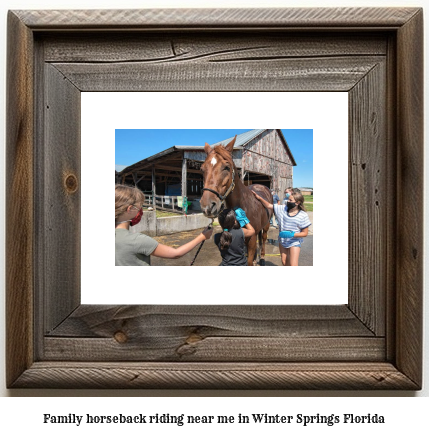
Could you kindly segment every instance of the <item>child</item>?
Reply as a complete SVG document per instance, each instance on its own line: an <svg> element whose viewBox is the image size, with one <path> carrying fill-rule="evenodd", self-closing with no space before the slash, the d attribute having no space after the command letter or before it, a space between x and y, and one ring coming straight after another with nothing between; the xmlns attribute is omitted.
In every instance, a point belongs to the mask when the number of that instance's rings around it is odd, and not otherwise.
<svg viewBox="0 0 429 436"><path fill-rule="evenodd" d="M293 190L293 188L289 187L285 189L284 194L283 204L286 205L287 202Z"/></svg>
<svg viewBox="0 0 429 436"><path fill-rule="evenodd" d="M285 205L271 205L253 191L252 191L258 200L262 202L265 207L269 209L273 209L280 227L279 234L279 247L283 266L298 266L301 245L304 237L308 236L308 228L311 223L303 205L304 201L304 197L298 189L293 189Z"/></svg>
<svg viewBox="0 0 429 436"><path fill-rule="evenodd" d="M245 255L245 238L253 236L255 232L254 228L252 227L243 210L238 208L236 212L231 209L225 209L218 216L219 222L223 230L222 233L214 235L214 241L220 251L222 259L221 266L248 266L247 259Z"/></svg>
<svg viewBox="0 0 429 436"><path fill-rule="evenodd" d="M207 228L193 240L177 248L170 247L159 243L149 236L139 233L129 233L129 227L139 223L143 214L144 194L138 188L121 185L115 185L115 266L150 266L150 256L153 255L162 258L178 258L186 254L203 241L211 237L213 230Z"/></svg>

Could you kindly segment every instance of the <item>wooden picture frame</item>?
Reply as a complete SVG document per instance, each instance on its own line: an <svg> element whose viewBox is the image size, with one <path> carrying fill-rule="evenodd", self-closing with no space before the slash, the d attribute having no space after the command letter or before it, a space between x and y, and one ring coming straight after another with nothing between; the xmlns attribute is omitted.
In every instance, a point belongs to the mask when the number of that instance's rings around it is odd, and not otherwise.
<svg viewBox="0 0 429 436"><path fill-rule="evenodd" d="M312 8L300 9L9 11L8 19L7 92L7 172L6 243L7 387L15 388L323 389L421 389L422 383L423 169L423 11L418 8ZM349 95L349 304L342 306L85 306L80 304L80 93L86 91L347 91Z"/></svg>

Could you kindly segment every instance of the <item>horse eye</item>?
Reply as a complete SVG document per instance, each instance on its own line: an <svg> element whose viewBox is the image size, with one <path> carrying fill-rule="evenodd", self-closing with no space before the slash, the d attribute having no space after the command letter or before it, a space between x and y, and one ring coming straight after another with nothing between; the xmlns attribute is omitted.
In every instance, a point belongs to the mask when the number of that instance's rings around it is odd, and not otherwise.
<svg viewBox="0 0 429 436"><path fill-rule="evenodd" d="M227 165L224 169L224 170L229 171L230 171L230 167L228 166Z"/></svg>

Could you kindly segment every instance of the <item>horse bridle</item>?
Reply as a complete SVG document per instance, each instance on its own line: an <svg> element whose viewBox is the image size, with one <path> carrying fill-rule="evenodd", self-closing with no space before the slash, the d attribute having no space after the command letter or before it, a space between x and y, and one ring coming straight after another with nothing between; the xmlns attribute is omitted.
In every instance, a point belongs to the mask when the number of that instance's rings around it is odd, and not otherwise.
<svg viewBox="0 0 429 436"><path fill-rule="evenodd" d="M208 188L203 188L202 191L208 191L214 193L221 201L221 206L220 211L222 211L225 205L225 201L228 195L234 190L235 184L234 180L235 178L235 172L233 167L232 172L232 182L230 186L223 196L221 195L216 191L212 189ZM203 240L200 245L190 265L192 267L201 249L204 244L205 240ZM212 219L212 223L207 228L211 228L213 224L213 217Z"/></svg>
<svg viewBox="0 0 429 436"><path fill-rule="evenodd" d="M212 189L208 188L203 188L202 191L208 191L214 193L221 201L221 210L224 208L226 199L229 194L234 190L235 184L234 180L235 178L235 172L233 167L232 172L232 182L230 186L227 190L224 195L219 194L218 192Z"/></svg>

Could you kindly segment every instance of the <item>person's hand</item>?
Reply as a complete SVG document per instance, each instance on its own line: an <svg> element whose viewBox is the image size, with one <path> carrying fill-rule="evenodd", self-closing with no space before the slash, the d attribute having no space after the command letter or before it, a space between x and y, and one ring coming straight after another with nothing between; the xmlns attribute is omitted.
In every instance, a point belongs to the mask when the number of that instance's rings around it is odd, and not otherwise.
<svg viewBox="0 0 429 436"><path fill-rule="evenodd" d="M293 238L295 233L291 231L283 231L279 233L280 238Z"/></svg>
<svg viewBox="0 0 429 436"><path fill-rule="evenodd" d="M236 218L239 223L241 227L243 227L250 222L246 215L245 211L244 210L240 208L235 208L237 209L234 209L236 216Z"/></svg>
<svg viewBox="0 0 429 436"><path fill-rule="evenodd" d="M252 194L259 200L262 198L257 194L256 193L255 191L251 190Z"/></svg>
<svg viewBox="0 0 429 436"><path fill-rule="evenodd" d="M212 235L213 231L213 227L209 227L205 228L202 232L203 237L204 235L205 240L210 239Z"/></svg>

